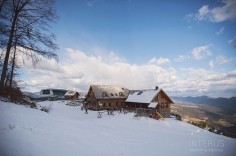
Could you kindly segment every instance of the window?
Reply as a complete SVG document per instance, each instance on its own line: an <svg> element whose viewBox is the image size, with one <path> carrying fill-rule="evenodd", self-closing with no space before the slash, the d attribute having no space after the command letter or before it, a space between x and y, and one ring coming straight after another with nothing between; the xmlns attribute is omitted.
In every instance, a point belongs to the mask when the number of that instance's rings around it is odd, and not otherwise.
<svg viewBox="0 0 236 156"><path fill-rule="evenodd" d="M137 95L141 95L143 92L144 91L140 91Z"/></svg>
<svg viewBox="0 0 236 156"><path fill-rule="evenodd" d="M119 96L123 96L125 95L121 92L119 92Z"/></svg>
<svg viewBox="0 0 236 156"><path fill-rule="evenodd" d="M43 89L42 94L50 94L50 90L44 90Z"/></svg>
<svg viewBox="0 0 236 156"><path fill-rule="evenodd" d="M109 103L109 106L111 106L111 103Z"/></svg>
<svg viewBox="0 0 236 156"><path fill-rule="evenodd" d="M114 96L112 92L111 95L112 96Z"/></svg>
<svg viewBox="0 0 236 156"><path fill-rule="evenodd" d="M65 90L52 90L53 94L53 95L64 96L65 95L67 91Z"/></svg>
<svg viewBox="0 0 236 156"><path fill-rule="evenodd" d="M102 95L102 97L108 97L108 94L105 92L103 92Z"/></svg>
<svg viewBox="0 0 236 156"><path fill-rule="evenodd" d="M166 103L166 108L168 108L168 103Z"/></svg>
<svg viewBox="0 0 236 156"><path fill-rule="evenodd" d="M91 96L93 95L93 92L91 91L89 91L88 95Z"/></svg>

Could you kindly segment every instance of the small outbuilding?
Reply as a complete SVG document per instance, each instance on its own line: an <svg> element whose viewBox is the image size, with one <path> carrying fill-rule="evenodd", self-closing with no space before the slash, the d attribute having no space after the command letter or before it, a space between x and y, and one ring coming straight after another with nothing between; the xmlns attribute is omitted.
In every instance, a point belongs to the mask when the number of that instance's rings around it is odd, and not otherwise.
<svg viewBox="0 0 236 156"><path fill-rule="evenodd" d="M67 91L65 95L64 94L65 98L65 99L70 100L78 100L79 94L78 92L74 91Z"/></svg>

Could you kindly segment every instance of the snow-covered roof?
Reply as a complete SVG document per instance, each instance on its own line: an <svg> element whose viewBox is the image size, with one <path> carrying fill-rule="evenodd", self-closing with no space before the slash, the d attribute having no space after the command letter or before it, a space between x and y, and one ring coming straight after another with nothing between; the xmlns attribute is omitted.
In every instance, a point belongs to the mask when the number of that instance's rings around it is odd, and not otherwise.
<svg viewBox="0 0 236 156"><path fill-rule="evenodd" d="M74 91L67 91L65 95L66 96L73 96L78 92Z"/></svg>
<svg viewBox="0 0 236 156"><path fill-rule="evenodd" d="M159 104L156 102L151 102L148 107L151 108L157 108L155 107Z"/></svg>
<svg viewBox="0 0 236 156"><path fill-rule="evenodd" d="M158 90L143 90L134 92L130 94L126 100L126 102L130 102L143 103L151 103L154 97L159 93L160 89L156 89Z"/></svg>
<svg viewBox="0 0 236 156"><path fill-rule="evenodd" d="M94 93L95 97L99 99L104 98L104 99L109 98L124 98L126 99L128 97L129 91L128 89L120 86L114 85L91 85L91 87Z"/></svg>

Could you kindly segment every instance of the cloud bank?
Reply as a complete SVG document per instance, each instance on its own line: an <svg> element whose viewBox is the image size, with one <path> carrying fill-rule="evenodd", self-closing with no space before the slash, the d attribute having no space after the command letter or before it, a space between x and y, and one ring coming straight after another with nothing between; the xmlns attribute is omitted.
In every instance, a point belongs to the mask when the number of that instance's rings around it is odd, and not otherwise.
<svg viewBox="0 0 236 156"><path fill-rule="evenodd" d="M216 22L216 23L225 21L229 20L234 21L236 20L236 1L234 0L223 0L221 1L222 5L210 8L208 5L204 5L199 9L197 13L193 14L189 14L188 13L187 18L194 19L198 21L205 21Z"/></svg>
<svg viewBox="0 0 236 156"><path fill-rule="evenodd" d="M102 56L89 55L86 53L79 50L70 49L66 49L62 60L58 62L51 60L43 60L37 64L36 70L33 68L29 60L25 60L25 64L21 66L24 73L25 73L21 85L25 91L39 91L43 88L61 88L77 90L86 92L91 84L111 84L124 86L130 89L142 89L153 88L157 85L165 89L169 94L178 96L181 95L204 95L215 96L220 95L227 90L236 90L236 71L231 71L227 73L221 73L209 71L201 68L186 68L179 70L173 67L162 67L159 65L170 61L169 59L152 59L145 64L140 65L127 63L118 58L115 53L107 55L117 58L112 61L106 61ZM160 64L157 60L162 60ZM229 96L233 96L231 92Z"/></svg>

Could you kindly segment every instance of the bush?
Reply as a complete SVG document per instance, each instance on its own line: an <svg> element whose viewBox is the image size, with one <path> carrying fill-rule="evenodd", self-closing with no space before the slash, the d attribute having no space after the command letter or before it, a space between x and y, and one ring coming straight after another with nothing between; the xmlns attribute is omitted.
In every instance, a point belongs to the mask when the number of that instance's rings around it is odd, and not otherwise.
<svg viewBox="0 0 236 156"><path fill-rule="evenodd" d="M0 93L1 96L7 99L9 99L10 102L26 105L28 105L32 108L35 108L36 107L36 103L32 101L26 99L21 91L19 87L15 88L9 87L7 86L6 85Z"/></svg>
<svg viewBox="0 0 236 156"><path fill-rule="evenodd" d="M5 87L4 87L2 91L1 92L1 96L2 96L11 100L12 101L16 102L20 102L23 98L23 95L20 89L20 88Z"/></svg>

